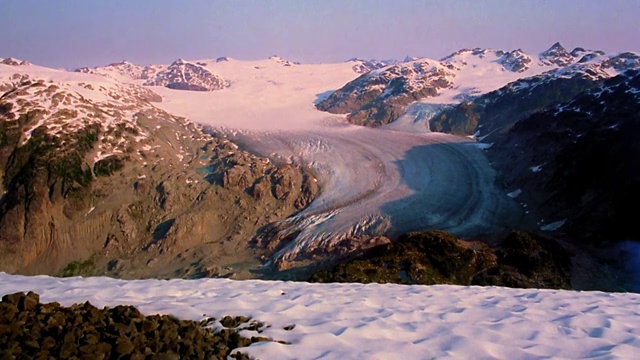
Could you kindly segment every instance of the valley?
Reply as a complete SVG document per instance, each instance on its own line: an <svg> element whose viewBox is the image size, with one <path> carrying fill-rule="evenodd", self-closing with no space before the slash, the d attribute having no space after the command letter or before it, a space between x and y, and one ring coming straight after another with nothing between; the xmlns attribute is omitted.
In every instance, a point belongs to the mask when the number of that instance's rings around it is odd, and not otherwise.
<svg viewBox="0 0 640 360"><path fill-rule="evenodd" d="M2 243L11 255L5 271L24 273L106 274L118 277L208 277L305 279L312 273L394 241L408 232L442 230L464 240L480 240L493 246L515 230L547 235L565 243L582 265L586 244L610 246L601 236L611 231L605 210L594 217L584 217L593 211L569 211L573 199L561 198L547 184L561 189L572 184L555 159L570 147L559 137L554 148L538 149L545 129L534 129L534 136L523 136L530 117L545 111L556 116L569 107L561 102L622 77L632 104L637 84L632 71L640 66L639 57L633 53L611 54L578 48L569 52L558 43L537 56L517 50L464 49L440 60L410 58L387 65L355 59L336 64L300 64L275 56L262 60L211 59L177 60L169 65L142 66L126 62L71 71L49 69L7 58L0 67L2 90L3 141ZM79 167L75 179L48 166L61 156ZM90 133L91 142L78 148L77 134ZM600 194L597 188L587 190L606 203L610 193ZM27 182L29 168L45 171ZM53 145L54 152L39 152L46 145ZM572 232L581 227L589 232L586 236ZM631 230L615 236L635 236ZM522 151L520 141L530 142ZM632 109L621 114L632 117Z"/></svg>

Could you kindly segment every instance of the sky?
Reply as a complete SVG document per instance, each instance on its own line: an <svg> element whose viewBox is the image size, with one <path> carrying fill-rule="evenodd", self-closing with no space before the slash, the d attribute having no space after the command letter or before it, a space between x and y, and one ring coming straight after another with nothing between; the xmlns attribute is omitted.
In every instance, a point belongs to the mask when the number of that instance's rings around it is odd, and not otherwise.
<svg viewBox="0 0 640 360"><path fill-rule="evenodd" d="M199 59L227 56L238 59L261 59L276 54L290 60L306 63L339 62L354 57L369 59L403 59L406 55L439 59L462 48L478 47L511 50L520 48L529 53L542 52L558 40L569 50L577 46L609 52L640 51L640 0L510 0L455 0L451 1L367 0L238 0L234 1L210 0L68 0L52 1L30 0L0 0L0 57L14 57L44 66L69 68L104 65L124 59L141 64L169 63L178 58Z"/></svg>

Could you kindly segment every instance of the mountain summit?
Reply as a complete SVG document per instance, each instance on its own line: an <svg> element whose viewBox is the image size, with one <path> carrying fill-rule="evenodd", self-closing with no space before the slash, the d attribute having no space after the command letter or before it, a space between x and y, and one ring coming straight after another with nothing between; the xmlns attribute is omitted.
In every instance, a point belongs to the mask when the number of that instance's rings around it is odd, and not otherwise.
<svg viewBox="0 0 640 360"><path fill-rule="evenodd" d="M181 90L204 91L210 91L219 90L229 86L228 82L218 75L214 73L201 64L189 62L182 59L175 60L166 70L159 71L154 78L146 82L145 85L152 86L164 86L171 89Z"/></svg>
<svg viewBox="0 0 640 360"><path fill-rule="evenodd" d="M558 41L547 50L539 54L539 58L541 62L545 65L549 65L566 66L571 64L576 60Z"/></svg>

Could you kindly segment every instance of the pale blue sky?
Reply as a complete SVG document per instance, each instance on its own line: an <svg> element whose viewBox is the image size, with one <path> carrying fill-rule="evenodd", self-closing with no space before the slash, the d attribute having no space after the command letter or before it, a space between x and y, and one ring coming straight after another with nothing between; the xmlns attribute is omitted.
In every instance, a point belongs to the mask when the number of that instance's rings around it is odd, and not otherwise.
<svg viewBox="0 0 640 360"><path fill-rule="evenodd" d="M259 59L275 54L292 60L304 62L338 62L353 57L387 59L402 58L406 55L440 58L465 47L487 47L506 50L520 48L531 53L541 52L558 40L570 50L577 46L611 52L631 51L640 52L640 0L623 0L485 1L414 1L282 0L278 1L130 0L0 0L0 57L12 56L50 67L72 67L101 65L125 59L142 64L168 63L180 57L190 59L226 56L241 59Z"/></svg>

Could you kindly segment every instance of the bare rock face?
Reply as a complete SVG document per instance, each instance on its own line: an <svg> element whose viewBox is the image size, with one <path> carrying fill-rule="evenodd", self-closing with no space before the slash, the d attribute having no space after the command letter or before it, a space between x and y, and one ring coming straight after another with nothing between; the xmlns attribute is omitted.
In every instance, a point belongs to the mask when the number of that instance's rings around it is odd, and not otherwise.
<svg viewBox="0 0 640 360"><path fill-rule="evenodd" d="M205 67L196 63L189 62L179 59L172 63L168 68L157 73L154 78L146 82L145 85L152 86L164 86L173 89L179 90L202 91L210 91L219 90L229 86L229 83L222 78Z"/></svg>

